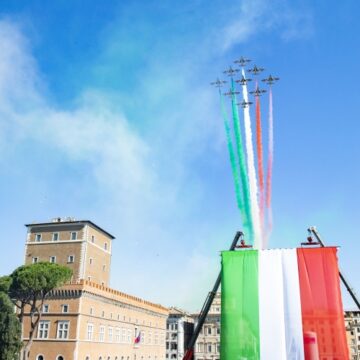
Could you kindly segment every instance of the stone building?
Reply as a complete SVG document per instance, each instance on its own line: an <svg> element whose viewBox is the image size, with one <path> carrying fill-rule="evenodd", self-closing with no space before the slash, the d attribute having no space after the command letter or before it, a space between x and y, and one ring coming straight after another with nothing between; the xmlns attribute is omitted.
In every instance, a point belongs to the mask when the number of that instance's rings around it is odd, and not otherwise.
<svg viewBox="0 0 360 360"><path fill-rule="evenodd" d="M194 352L194 360L220 360L220 328L221 306L221 293L217 293L214 299L209 312L196 342ZM194 314L195 324L196 327L198 316L198 314Z"/></svg>
<svg viewBox="0 0 360 360"><path fill-rule="evenodd" d="M194 321L192 317L186 312L175 307L169 308L169 316L167 320L166 347L166 359L173 359L182 360L193 332L194 328Z"/></svg>
<svg viewBox="0 0 360 360"><path fill-rule="evenodd" d="M89 220L79 221L68 219L55 219L51 222L29 224L25 250L25 264L43 261L55 262L70 267L73 271L72 282L51 292L44 305L42 318L38 326L35 339L30 351L30 360L165 360L165 340L168 309L160 305L120 292L109 287L112 242L113 236ZM22 338L26 341L29 331L29 316L25 316Z"/></svg>
<svg viewBox="0 0 360 360"><path fill-rule="evenodd" d="M360 360L360 311L345 311L344 315L346 331L347 338L348 342L350 358L352 360Z"/></svg>

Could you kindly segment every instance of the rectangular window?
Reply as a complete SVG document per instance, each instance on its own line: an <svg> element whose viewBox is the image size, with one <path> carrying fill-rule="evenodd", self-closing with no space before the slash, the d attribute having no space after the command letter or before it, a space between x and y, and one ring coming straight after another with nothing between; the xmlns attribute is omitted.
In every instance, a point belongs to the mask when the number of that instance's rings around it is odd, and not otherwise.
<svg viewBox="0 0 360 360"><path fill-rule="evenodd" d="M56 263L56 256L50 256L50 260L49 258L50 263Z"/></svg>
<svg viewBox="0 0 360 360"><path fill-rule="evenodd" d="M105 328L104 326L100 326L99 333L99 340L100 342L104 342L105 332Z"/></svg>
<svg viewBox="0 0 360 360"><path fill-rule="evenodd" d="M91 258L89 258L89 264L92 265L93 261L93 259Z"/></svg>
<svg viewBox="0 0 360 360"><path fill-rule="evenodd" d="M120 343L121 341L121 330L120 328L116 328L115 333L115 341L116 343Z"/></svg>
<svg viewBox="0 0 360 360"><path fill-rule="evenodd" d="M107 250L107 243L105 241L104 245L104 249Z"/></svg>
<svg viewBox="0 0 360 360"><path fill-rule="evenodd" d="M41 240L42 235L40 234L36 234L35 237L35 241L40 242Z"/></svg>
<svg viewBox="0 0 360 360"><path fill-rule="evenodd" d="M43 313L48 313L49 311L49 305L48 304L44 304L43 307Z"/></svg>
<svg viewBox="0 0 360 360"><path fill-rule="evenodd" d="M50 322L48 321L41 321L39 322L38 331L38 338L41 339L47 339L49 335Z"/></svg>
<svg viewBox="0 0 360 360"><path fill-rule="evenodd" d="M88 324L87 327L87 340L92 340L93 338L93 333L94 325L92 324Z"/></svg>
<svg viewBox="0 0 360 360"><path fill-rule="evenodd" d="M62 307L62 312L64 313L68 313L69 309L69 306L67 304L63 304Z"/></svg>
<svg viewBox="0 0 360 360"><path fill-rule="evenodd" d="M139 333L141 334L140 337L140 341L141 343L145 343L145 333L146 332L142 331Z"/></svg>
<svg viewBox="0 0 360 360"><path fill-rule="evenodd" d="M212 348L211 344L208 344L207 350L209 354L210 353L212 352Z"/></svg>
<svg viewBox="0 0 360 360"><path fill-rule="evenodd" d="M57 336L58 339L68 339L69 327L69 321L58 321Z"/></svg>
<svg viewBox="0 0 360 360"><path fill-rule="evenodd" d="M127 341L130 345L131 341L131 330L128 330L127 339Z"/></svg>
<svg viewBox="0 0 360 360"><path fill-rule="evenodd" d="M212 331L211 327L208 327L208 335L211 335Z"/></svg>
<svg viewBox="0 0 360 360"><path fill-rule="evenodd" d="M32 263L37 263L38 261L38 257L33 257L32 259Z"/></svg>
<svg viewBox="0 0 360 360"><path fill-rule="evenodd" d="M53 233L52 236L52 240L54 241L58 241L59 239L59 233Z"/></svg>
<svg viewBox="0 0 360 360"><path fill-rule="evenodd" d="M69 255L68 258L68 263L74 263L75 256L73 255Z"/></svg>
<svg viewBox="0 0 360 360"><path fill-rule="evenodd" d="M95 237L93 234L91 237L91 242L94 243L95 241Z"/></svg>
<svg viewBox="0 0 360 360"><path fill-rule="evenodd" d="M125 343L126 341L126 331L124 328L122 331L122 342Z"/></svg>
<svg viewBox="0 0 360 360"><path fill-rule="evenodd" d="M90 311L90 315L93 315L93 308L91 306Z"/></svg>
<svg viewBox="0 0 360 360"><path fill-rule="evenodd" d="M70 239L72 240L76 240L77 238L77 232L71 232L70 235L71 233Z"/></svg>
<svg viewBox="0 0 360 360"><path fill-rule="evenodd" d="M108 340L109 342L113 342L113 329L114 328L110 327L108 329Z"/></svg>

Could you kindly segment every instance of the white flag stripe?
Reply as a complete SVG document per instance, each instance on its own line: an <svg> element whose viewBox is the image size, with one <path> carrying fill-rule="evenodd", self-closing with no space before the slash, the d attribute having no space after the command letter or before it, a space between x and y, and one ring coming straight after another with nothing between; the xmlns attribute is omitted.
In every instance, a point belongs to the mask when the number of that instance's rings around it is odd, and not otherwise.
<svg viewBox="0 0 360 360"><path fill-rule="evenodd" d="M286 348L287 360L304 360L304 355L303 335L302 326L302 319L299 280L297 256L296 249L286 249L281 250L282 258L284 298L284 305Z"/></svg>
<svg viewBox="0 0 360 360"><path fill-rule="evenodd" d="M286 340L285 331L284 308L284 288L282 258L281 249L277 250L267 250L259 251L259 314L260 336L260 359L265 360L286 360Z"/></svg>

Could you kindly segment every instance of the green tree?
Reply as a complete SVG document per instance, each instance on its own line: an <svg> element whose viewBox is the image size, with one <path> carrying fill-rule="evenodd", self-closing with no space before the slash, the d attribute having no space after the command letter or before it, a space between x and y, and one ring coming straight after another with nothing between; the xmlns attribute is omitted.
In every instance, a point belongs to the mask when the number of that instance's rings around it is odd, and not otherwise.
<svg viewBox="0 0 360 360"><path fill-rule="evenodd" d="M5 292L0 292L0 360L13 360L18 358L22 346L21 337L21 330L20 323L15 313L13 304Z"/></svg>
<svg viewBox="0 0 360 360"><path fill-rule="evenodd" d="M24 319L26 306L28 306L30 313L30 328L28 336L28 340L24 345L22 352L22 359L27 360L29 355L29 351L33 342L35 331L42 315L43 304L50 291L60 286L69 281L72 275L72 271L68 267L48 262L35 263L35 264L20 266L10 275L11 281L8 292L11 299L18 308L18 315L21 325Z"/></svg>
<svg viewBox="0 0 360 360"><path fill-rule="evenodd" d="M9 290L12 280L10 276L4 276L0 277L0 292L3 292L7 294Z"/></svg>

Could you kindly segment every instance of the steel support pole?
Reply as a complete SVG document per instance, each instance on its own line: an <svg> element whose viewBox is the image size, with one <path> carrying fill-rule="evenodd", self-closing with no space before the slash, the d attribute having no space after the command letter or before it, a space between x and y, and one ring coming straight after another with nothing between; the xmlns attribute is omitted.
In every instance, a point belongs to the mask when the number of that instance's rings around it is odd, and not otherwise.
<svg viewBox="0 0 360 360"><path fill-rule="evenodd" d="M353 300L357 306L360 311L360 303L353 289L347 281L342 273L339 268L339 275L342 282L346 288L350 295ZM321 247L325 247L324 243L321 238L315 226L313 226L308 228L308 232L315 236L316 239L319 243Z"/></svg>
<svg viewBox="0 0 360 360"><path fill-rule="evenodd" d="M187 346L186 352L182 360L190 360L193 355L193 349L199 334L207 316L213 301L218 289L221 282L221 270L211 291L208 295L205 301L199 316L197 324L195 327L193 334ZM238 231L235 236L229 250L231 251L235 250L237 244L240 238L243 234L242 232Z"/></svg>

